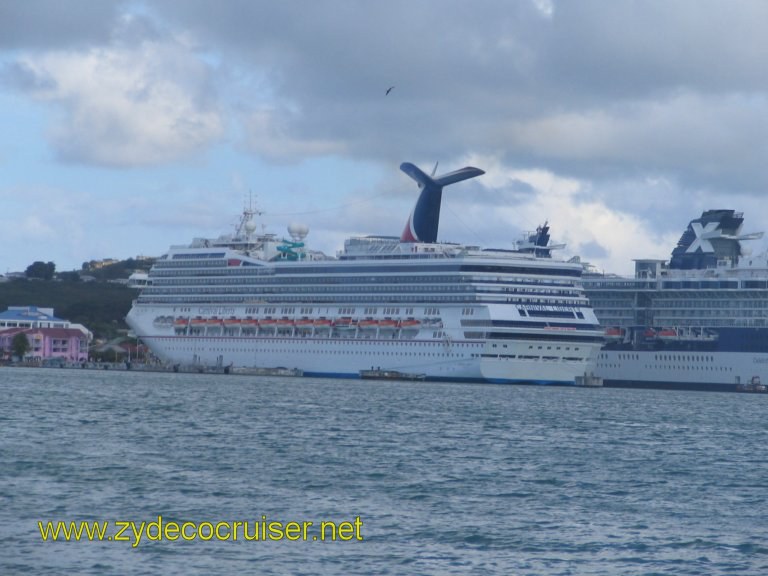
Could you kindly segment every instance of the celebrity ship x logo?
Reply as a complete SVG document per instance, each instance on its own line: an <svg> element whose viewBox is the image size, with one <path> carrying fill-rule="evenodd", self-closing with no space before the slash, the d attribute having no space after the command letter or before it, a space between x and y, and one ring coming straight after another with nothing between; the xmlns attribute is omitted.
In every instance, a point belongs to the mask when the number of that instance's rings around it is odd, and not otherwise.
<svg viewBox="0 0 768 576"><path fill-rule="evenodd" d="M691 221L678 242L677 247L673 250L669 268L682 270L716 268L719 261L729 261L735 265L743 254L741 242L761 238L763 232L746 234L742 234L743 214L730 210L707 210L698 218Z"/></svg>
<svg viewBox="0 0 768 576"><path fill-rule="evenodd" d="M718 238L722 236L722 232L719 228L719 222L709 222L704 226L700 223L695 221L690 223L691 228L695 234L695 239L688 247L686 252L692 253L699 249L704 252L714 252L714 248L710 240L714 238Z"/></svg>

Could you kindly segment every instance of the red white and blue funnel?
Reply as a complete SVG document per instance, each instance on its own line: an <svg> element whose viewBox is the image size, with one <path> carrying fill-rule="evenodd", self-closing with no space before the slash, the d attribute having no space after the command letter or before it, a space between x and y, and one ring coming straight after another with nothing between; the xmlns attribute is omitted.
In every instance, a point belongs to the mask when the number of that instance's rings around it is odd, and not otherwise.
<svg viewBox="0 0 768 576"><path fill-rule="evenodd" d="M436 177L428 175L413 164L407 162L400 165L400 169L418 183L421 193L411 214L400 238L400 242L420 242L433 243L437 241L442 193L443 187L484 174L484 171L473 167L467 167Z"/></svg>

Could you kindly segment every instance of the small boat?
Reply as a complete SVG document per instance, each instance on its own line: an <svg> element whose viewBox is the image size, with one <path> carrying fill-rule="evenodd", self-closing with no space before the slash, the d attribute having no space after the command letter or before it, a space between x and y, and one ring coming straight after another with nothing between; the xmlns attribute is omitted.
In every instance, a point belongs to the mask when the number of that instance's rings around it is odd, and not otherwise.
<svg viewBox="0 0 768 576"><path fill-rule="evenodd" d="M672 328L663 328L657 333L657 337L662 340L668 341L675 340L679 340L678 334L676 329Z"/></svg>
<svg viewBox="0 0 768 576"><path fill-rule="evenodd" d="M393 330L397 328L398 323L396 320L388 319L384 319L379 321L379 328L382 330Z"/></svg>
<svg viewBox="0 0 768 576"><path fill-rule="evenodd" d="M357 325L363 330L374 330L378 327L379 323L377 320L372 319L368 318L369 319L360 320Z"/></svg>
<svg viewBox="0 0 768 576"><path fill-rule="evenodd" d="M742 384L740 383L736 385L736 390L740 392L751 392L762 393L766 392L766 385L762 384L759 376L753 376L748 383Z"/></svg>
<svg viewBox="0 0 768 576"><path fill-rule="evenodd" d="M617 327L608 327L605 331L605 339L612 341L622 340L624 336L624 329Z"/></svg>
<svg viewBox="0 0 768 576"><path fill-rule="evenodd" d="M237 318L231 317L223 321L225 326L230 328L235 327L242 325L242 320Z"/></svg>
<svg viewBox="0 0 768 576"><path fill-rule="evenodd" d="M421 321L411 318L400 321L400 326L402 330L418 330L421 325Z"/></svg>
<svg viewBox="0 0 768 576"><path fill-rule="evenodd" d="M275 367L233 367L230 373L234 374L245 375L272 376L300 377L303 376L303 370L295 368Z"/></svg>
<svg viewBox="0 0 768 576"><path fill-rule="evenodd" d="M186 333L187 328L189 324L189 319L185 317L180 317L175 319L173 323L174 331L177 335L180 335Z"/></svg>
<svg viewBox="0 0 768 576"><path fill-rule="evenodd" d="M296 319L295 324L296 328L300 330L310 330L314 324L314 320L307 318Z"/></svg>
<svg viewBox="0 0 768 576"><path fill-rule="evenodd" d="M603 386L603 378L590 373L585 372L583 375L577 376L575 378L575 386L595 388Z"/></svg>

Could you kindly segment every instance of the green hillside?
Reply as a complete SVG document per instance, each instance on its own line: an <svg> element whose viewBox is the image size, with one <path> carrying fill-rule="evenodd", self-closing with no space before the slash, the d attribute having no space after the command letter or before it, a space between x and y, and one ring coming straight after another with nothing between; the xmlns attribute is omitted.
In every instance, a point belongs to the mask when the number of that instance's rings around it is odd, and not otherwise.
<svg viewBox="0 0 768 576"><path fill-rule="evenodd" d="M110 338L116 336L118 330L127 328L124 319L130 308L132 301L138 294L137 290L129 288L124 285L106 282L93 282L45 280L14 280L0 283L0 311L4 311L9 306L33 306L53 308L57 317L84 325L93 332L96 338Z"/></svg>

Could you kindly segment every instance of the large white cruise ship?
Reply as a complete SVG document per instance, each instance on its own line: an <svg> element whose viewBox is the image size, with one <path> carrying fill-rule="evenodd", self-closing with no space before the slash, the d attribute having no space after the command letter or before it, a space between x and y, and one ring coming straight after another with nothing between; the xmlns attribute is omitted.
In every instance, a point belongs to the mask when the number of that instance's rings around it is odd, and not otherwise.
<svg viewBox="0 0 768 576"><path fill-rule="evenodd" d="M761 238L763 232L742 234L743 214L732 210L719 209L706 211L689 223L668 261L651 259L635 260L635 277L586 273L583 280L587 293L606 332L606 345L599 355L595 370L606 386L690 389L720 391L764 391L768 378L768 254L753 255L742 246L742 242Z"/></svg>
<svg viewBox="0 0 768 576"><path fill-rule="evenodd" d="M335 258L305 247L306 226L289 226L290 239L256 232L255 211L246 209L235 234L213 239L196 239L190 245L172 247L151 269L147 283L127 316L128 325L159 359L172 363L227 367L283 367L300 369L308 376L358 377L362 371L378 370L421 375L428 379L517 383L570 384L587 373L605 339L581 286L582 265L551 259L547 228L515 250L483 249L479 247L437 242L442 187L484 174L471 166L437 177L427 175L411 163L403 163L400 168L418 183L421 193L401 237L370 236L349 238Z"/></svg>

